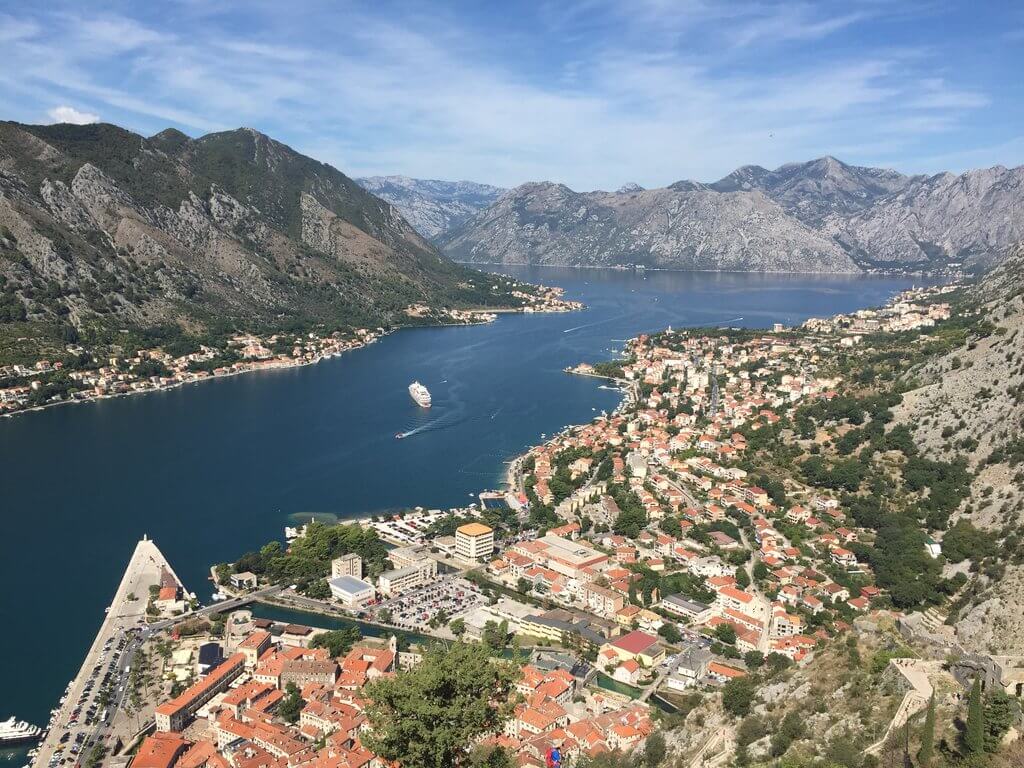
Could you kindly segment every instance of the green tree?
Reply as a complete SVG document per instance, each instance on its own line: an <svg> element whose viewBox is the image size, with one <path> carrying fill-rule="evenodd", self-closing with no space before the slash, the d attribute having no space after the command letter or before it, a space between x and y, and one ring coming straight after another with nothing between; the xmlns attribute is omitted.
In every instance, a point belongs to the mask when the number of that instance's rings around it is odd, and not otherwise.
<svg viewBox="0 0 1024 768"><path fill-rule="evenodd" d="M647 739L644 748L644 761L648 768L657 768L664 759L667 753L665 738L660 730L651 734Z"/></svg>
<svg viewBox="0 0 1024 768"><path fill-rule="evenodd" d="M756 650L752 650L744 653L744 661L749 669L757 669L761 667L764 662L764 656L762 652Z"/></svg>
<svg viewBox="0 0 1024 768"><path fill-rule="evenodd" d="M929 768L934 755L935 719L935 696L934 691L929 701L926 717L921 736L921 745L918 754L918 761L922 768Z"/></svg>
<svg viewBox="0 0 1024 768"><path fill-rule="evenodd" d="M1020 707L1017 701L1000 689L995 689L987 699L984 709L984 725L985 729L984 740L985 750L990 753L998 750L1003 737L1012 725L1020 717Z"/></svg>
<svg viewBox="0 0 1024 768"><path fill-rule="evenodd" d="M983 754L985 750L985 728L980 679L975 677L969 696L967 719L963 738L965 751L968 757L977 757Z"/></svg>
<svg viewBox="0 0 1024 768"><path fill-rule="evenodd" d="M802 716L798 711L794 710L787 713L776 730L771 737L770 752L773 757L779 757L785 754L793 742L803 737L806 731Z"/></svg>
<svg viewBox="0 0 1024 768"><path fill-rule="evenodd" d="M310 648L326 648L332 657L338 657L348 652L357 641L361 640L361 634L357 627L349 627L344 629L327 631L317 635L309 642Z"/></svg>
<svg viewBox="0 0 1024 768"><path fill-rule="evenodd" d="M512 665L495 659L485 645L456 643L447 649L437 645L429 648L418 666L393 678L382 678L368 685L366 691L369 702L366 712L371 728L362 739L367 747L386 761L396 761L406 768L450 768L470 765L468 747L482 734L499 729L515 705L513 696L515 673Z"/></svg>
<svg viewBox="0 0 1024 768"><path fill-rule="evenodd" d="M529 594L532 588L533 584L532 582L524 577L520 577L517 581L517 591L523 594Z"/></svg>
<svg viewBox="0 0 1024 768"><path fill-rule="evenodd" d="M675 623L667 622L658 629L658 634L664 638L668 643L675 644L679 643L681 639L681 635Z"/></svg>
<svg viewBox="0 0 1024 768"><path fill-rule="evenodd" d="M456 618L449 623L449 628L456 637L462 637L466 630L465 620L462 618Z"/></svg>
<svg viewBox="0 0 1024 768"><path fill-rule="evenodd" d="M297 685L293 682L289 682L286 687L285 691L285 695L281 700L277 708L277 714L289 723L293 723L297 722L305 703L301 696L301 692Z"/></svg>
<svg viewBox="0 0 1024 768"><path fill-rule="evenodd" d="M723 643L731 645L735 644L737 636L735 628L730 624L723 623L718 625L715 629L714 634L717 639Z"/></svg>
<svg viewBox="0 0 1024 768"><path fill-rule="evenodd" d="M493 650L501 650L507 645L509 633L508 630L508 623L505 619L498 623L490 620L485 623L482 639L483 644Z"/></svg>
<svg viewBox="0 0 1024 768"><path fill-rule="evenodd" d="M739 677L728 681L722 689L722 699L723 707L731 714L737 717L744 717L749 714L756 690L753 680L749 676Z"/></svg>
<svg viewBox="0 0 1024 768"><path fill-rule="evenodd" d="M514 768L515 763L507 750L501 746L485 745L479 745L472 750L469 759L469 765L472 768Z"/></svg>

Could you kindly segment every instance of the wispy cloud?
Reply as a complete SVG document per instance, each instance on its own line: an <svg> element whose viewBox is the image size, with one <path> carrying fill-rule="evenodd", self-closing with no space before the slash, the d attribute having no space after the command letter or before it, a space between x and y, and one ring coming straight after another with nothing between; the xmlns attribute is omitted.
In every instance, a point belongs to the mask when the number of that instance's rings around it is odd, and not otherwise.
<svg viewBox="0 0 1024 768"><path fill-rule="evenodd" d="M745 162L773 165L852 147L856 162L903 156L905 169L914 159L939 156L936 141L984 123L974 118L996 104L993 92L962 74L932 36L907 36L902 25L885 26L894 6L871 0L853 0L843 4L753 0L725 4L706 0L584 0L546 4L513 18L480 11L468 15L440 6L428 13L397 2L372 11L360 6L252 4L242 14L227 6L178 3L154 12L84 14L77 5L0 18L0 40L6 41L0 96L24 105L23 120L59 104L85 103L105 117L146 133L171 124L194 133L251 124L352 174L399 172L433 178L473 178L507 185L540 178L558 179L578 188L612 188L629 179L651 186L684 177L714 179ZM875 42L876 29L893 30Z"/></svg>
<svg viewBox="0 0 1024 768"><path fill-rule="evenodd" d="M770 6L738 25L731 35L733 45L741 47L760 42L767 42L775 44L791 41L810 41L822 39L851 25L869 19L871 15L868 11L859 11L834 15L821 14L814 6L800 4L792 5Z"/></svg>

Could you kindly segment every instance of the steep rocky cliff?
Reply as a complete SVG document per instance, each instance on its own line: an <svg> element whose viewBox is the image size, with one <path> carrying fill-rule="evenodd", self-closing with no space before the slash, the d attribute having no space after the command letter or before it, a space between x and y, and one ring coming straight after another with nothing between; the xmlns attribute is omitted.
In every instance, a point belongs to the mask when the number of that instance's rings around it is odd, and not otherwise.
<svg viewBox="0 0 1024 768"><path fill-rule="evenodd" d="M252 327L318 323L332 327L393 322L409 304L421 301L452 305L494 301L493 278L458 266L445 259L408 224L397 209L335 170L249 128L191 138L171 129L146 138L109 124L32 126L0 122L0 323L30 321L83 328L170 323L199 330L216 324Z"/></svg>
<svg viewBox="0 0 1024 768"><path fill-rule="evenodd" d="M950 262L984 266L992 265L1004 250L1024 240L1024 167L1009 169L997 167L970 171L960 175L945 173L927 177L913 177L901 188L850 216L831 216L824 221L823 228L865 265L939 265Z"/></svg>
<svg viewBox="0 0 1024 768"><path fill-rule="evenodd" d="M860 269L836 243L789 215L778 204L759 191L719 192L698 184L675 185L664 189L627 191L619 193L576 193L563 185L540 183L517 187L459 229L440 238L442 249L455 260L471 262L528 263L597 266L627 264L688 269L823 272L856 272Z"/></svg>

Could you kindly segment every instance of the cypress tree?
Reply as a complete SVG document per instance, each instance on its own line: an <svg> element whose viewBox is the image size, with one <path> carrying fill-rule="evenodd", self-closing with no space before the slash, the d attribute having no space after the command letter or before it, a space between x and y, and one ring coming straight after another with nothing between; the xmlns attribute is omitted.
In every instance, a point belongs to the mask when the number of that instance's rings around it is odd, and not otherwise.
<svg viewBox="0 0 1024 768"><path fill-rule="evenodd" d="M924 768L929 768L934 755L935 719L935 696L934 690L930 698L926 714L926 718L921 736L921 744L918 756L919 764Z"/></svg>
<svg viewBox="0 0 1024 768"><path fill-rule="evenodd" d="M968 758L984 755L984 736L985 732L984 713L982 702L980 678L976 678L970 692L966 725L964 737L964 742Z"/></svg>

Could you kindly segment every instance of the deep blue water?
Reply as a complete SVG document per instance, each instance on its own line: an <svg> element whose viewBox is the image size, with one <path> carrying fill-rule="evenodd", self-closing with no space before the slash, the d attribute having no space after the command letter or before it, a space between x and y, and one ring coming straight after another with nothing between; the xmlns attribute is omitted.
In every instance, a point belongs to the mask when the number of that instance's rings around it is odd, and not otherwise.
<svg viewBox="0 0 1024 768"><path fill-rule="evenodd" d="M311 367L249 374L154 394L62 407L0 420L0 509L4 526L0 544L0 579L6 631L0 633L0 719L15 714L41 723L81 661L136 542L144 533L154 538L189 587L208 600L207 567L278 537L293 516L316 512L348 517L404 506L446 507L466 503L471 493L499 484L505 460L567 424L582 422L617 403L617 393L598 388L599 381L562 373L566 365L608 358L630 336L671 326L723 324L763 327L878 304L910 282L893 279L529 268L508 268L518 277L562 286L589 306L586 312L554 315L505 315L487 326L406 330L364 349ZM407 385L417 378L433 392L435 407L424 413L408 398ZM396 432L416 430L408 439L395 440Z"/></svg>

